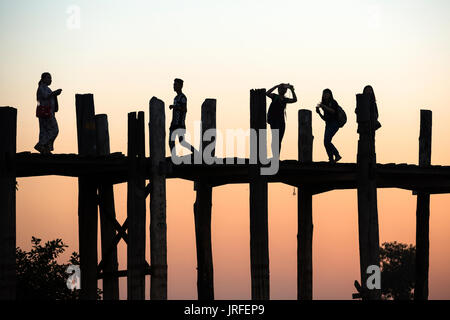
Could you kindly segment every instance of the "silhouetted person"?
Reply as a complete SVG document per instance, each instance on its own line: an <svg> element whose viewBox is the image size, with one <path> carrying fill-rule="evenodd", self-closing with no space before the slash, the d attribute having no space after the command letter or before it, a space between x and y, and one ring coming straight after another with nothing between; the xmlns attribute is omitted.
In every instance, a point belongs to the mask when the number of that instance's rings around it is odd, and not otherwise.
<svg viewBox="0 0 450 320"><path fill-rule="evenodd" d="M173 85L174 90L177 94L175 98L173 104L168 107L173 110L172 116L172 120L169 131L169 145L171 153L176 154L175 145L175 139L177 135L181 145L193 152L193 148L190 144L185 141L184 137L186 129L185 125L185 121L187 110L187 99L182 90L183 84L183 80L176 78ZM172 134L174 134L173 141L172 138Z"/></svg>
<svg viewBox="0 0 450 320"><path fill-rule="evenodd" d="M42 154L50 154L54 149L54 142L59 132L59 130L55 115L58 110L58 105L57 96L61 94L62 89L52 91L48 86L53 82L50 73L46 72L41 75L41 79L38 84L37 97L38 106L41 106L40 111L44 110L46 112L37 114L39 118L39 141L34 148Z"/></svg>
<svg viewBox="0 0 450 320"><path fill-rule="evenodd" d="M297 98L295 92L295 90L293 86L289 84L279 84L268 90L266 94L272 101L269 107L267 118L267 122L270 124L272 132L272 155L275 156L275 143L278 143L279 149L279 153L281 153L281 147L282 141L285 131L286 124L285 123L285 112L286 104L291 103L297 102ZM274 139L274 130L279 130L279 137L278 141ZM293 98L289 98L285 96L288 88L292 93ZM272 92L278 87L278 95Z"/></svg>
<svg viewBox="0 0 450 320"><path fill-rule="evenodd" d="M374 126L375 130L377 130L381 127L381 123L378 120L378 115L379 117L378 111L375 94L373 89L372 86L368 85L363 89L363 95L368 97L368 98L370 105L371 110L373 107L373 113L375 117L373 120L374 122Z"/></svg>
<svg viewBox="0 0 450 320"><path fill-rule="evenodd" d="M324 138L324 145L329 158L329 161L333 163L338 161L342 158L336 148L332 143L332 139L339 129L338 119L337 118L339 107L338 103L334 100L332 92L330 89L324 89L322 97L322 101L316 106L316 111L322 119L326 122ZM320 109L324 110L322 115Z"/></svg>

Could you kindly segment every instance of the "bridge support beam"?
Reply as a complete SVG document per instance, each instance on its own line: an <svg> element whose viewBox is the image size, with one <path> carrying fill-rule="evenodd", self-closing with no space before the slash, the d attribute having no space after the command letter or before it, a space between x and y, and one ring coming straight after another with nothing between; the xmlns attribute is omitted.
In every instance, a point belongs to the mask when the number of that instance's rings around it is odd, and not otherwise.
<svg viewBox="0 0 450 320"><path fill-rule="evenodd" d="M417 197L416 222L416 258L415 268L416 276L414 295L414 300L428 300L428 285L429 263L429 228L430 206L430 193L418 192ZM432 112L428 110L421 110L420 117L419 157L419 166L429 166L431 162L432 125Z"/></svg>
<svg viewBox="0 0 450 320"><path fill-rule="evenodd" d="M117 275L118 268L117 245L114 241L116 234L114 223L116 219L113 185L110 183L100 183L98 188L100 220L101 238L101 243L102 261L104 262L103 273L103 300L119 300L119 283ZM104 156L110 154L110 146L108 120L106 114L95 115L96 133L96 145L97 155Z"/></svg>
<svg viewBox="0 0 450 320"><path fill-rule="evenodd" d="M259 129L266 129L266 89L250 90L250 128L256 130L256 139L250 139L251 159L258 159L258 164L251 169L251 178L249 191L250 195L250 243L252 298L254 300L270 300L269 256L268 235L268 187L267 183L261 175L260 170L260 157L267 158L267 139L265 130L260 132Z"/></svg>
<svg viewBox="0 0 450 320"><path fill-rule="evenodd" d="M81 299L86 300L95 300L97 296L97 232L98 227L97 188L97 181L91 177L85 176L80 176L78 180L79 191L78 196L79 240L80 267L81 275ZM77 126L78 152L80 156L96 156L96 134L94 104L93 94L76 94L76 110Z"/></svg>
<svg viewBox="0 0 450 320"><path fill-rule="evenodd" d="M16 170L15 166L16 146L17 118L17 109L9 107L0 107L0 205L0 300L12 300L16 299L16 265L15 261L16 245Z"/></svg>
<svg viewBox="0 0 450 320"><path fill-rule="evenodd" d="M167 300L167 233L166 210L166 185L165 150L167 142L165 138L165 117L164 102L154 97L150 101L150 120L149 124L150 138L151 176L150 201L150 237L151 275L150 298L153 300Z"/></svg>
<svg viewBox="0 0 450 320"><path fill-rule="evenodd" d="M127 185L127 196L128 230L127 263L128 274L127 285L128 300L145 300L145 273L146 269L145 250L145 238L146 211L145 207L146 203L145 184L145 142L144 119L144 112L140 111L136 116L136 112L128 113L128 147L129 177Z"/></svg>
<svg viewBox="0 0 450 320"><path fill-rule="evenodd" d="M208 178L203 178L194 182L196 193L196 200L194 204L194 211L197 257L197 288L199 300L214 300L214 286L211 231L212 186L208 182ZM204 133L208 130L216 130L216 99L206 99L202 105L201 112L201 119L202 123L201 134L201 145L199 149L201 153L206 149L210 155L215 156L215 133L212 139L204 139ZM202 163L204 161L202 156Z"/></svg>
<svg viewBox="0 0 450 320"><path fill-rule="evenodd" d="M358 143L357 166L357 186L358 208L359 247L360 255L361 289L360 293L363 300L377 300L381 298L381 290L375 289L370 290L366 287L368 278L367 269L371 264L379 267L379 233L377 203L376 168L375 137L375 112L374 105L369 102L368 98L361 94L357 94L357 115L359 139Z"/></svg>
<svg viewBox="0 0 450 320"><path fill-rule="evenodd" d="M298 300L312 300L313 295L312 280L312 256L313 234L312 199L312 191L306 187L299 187L298 192L298 232L297 239L298 243L297 260L297 296ZM312 163L313 138L312 131L312 113L308 110L299 110L298 115L298 160L307 163Z"/></svg>

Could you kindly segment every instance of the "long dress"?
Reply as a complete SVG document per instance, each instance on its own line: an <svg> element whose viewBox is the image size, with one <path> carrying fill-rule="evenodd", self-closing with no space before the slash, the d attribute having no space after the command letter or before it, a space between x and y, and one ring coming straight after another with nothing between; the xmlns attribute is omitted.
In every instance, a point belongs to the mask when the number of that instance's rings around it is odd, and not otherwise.
<svg viewBox="0 0 450 320"><path fill-rule="evenodd" d="M40 105L50 105L51 109L51 118L39 118L39 128L40 128L38 145L48 147L51 152L55 149L53 145L56 138L58 136L59 130L57 121L55 117L55 110L57 102L56 101L56 97L52 95L52 90L47 86L41 83L37 91L37 100Z"/></svg>

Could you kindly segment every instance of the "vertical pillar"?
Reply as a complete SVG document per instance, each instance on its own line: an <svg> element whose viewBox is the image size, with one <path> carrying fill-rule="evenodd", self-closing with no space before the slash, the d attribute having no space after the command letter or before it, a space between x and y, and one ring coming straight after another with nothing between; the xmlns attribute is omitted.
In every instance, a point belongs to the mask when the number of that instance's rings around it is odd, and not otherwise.
<svg viewBox="0 0 450 320"><path fill-rule="evenodd" d="M112 183L100 182L98 188L101 237L101 243L102 261L104 262L103 273L103 300L119 300L119 283L117 275L118 268L117 247L113 240L116 234L114 223L116 218L113 187ZM110 154L110 144L107 114L100 114L95 116L96 136L96 145L97 155L102 156Z"/></svg>
<svg viewBox="0 0 450 320"><path fill-rule="evenodd" d="M196 190L196 201L194 205L195 228L196 238L198 273L197 280L198 300L214 300L213 271L212 249L211 238L211 218L212 196L212 188L206 179L203 178L195 182ZM216 129L216 99L206 99L202 105L201 113L202 129L202 135L200 153L211 144L215 144L215 134L212 141L204 140L204 134L207 130ZM211 156L215 154L213 149Z"/></svg>
<svg viewBox="0 0 450 320"><path fill-rule="evenodd" d="M97 205L97 182L89 176L80 176L78 180L79 192L78 206L79 228L79 246L80 260L81 282L81 299L86 300L95 300L97 293L97 230L98 226ZM96 134L94 104L93 94L76 94L76 110L77 126L78 152L80 156L96 156Z"/></svg>
<svg viewBox="0 0 450 320"><path fill-rule="evenodd" d="M150 101L150 120L149 124L150 138L151 180L150 199L150 241L151 269L152 273L151 278L150 298L153 300L167 300L167 235L166 212L166 206L165 155L166 150L165 131L165 117L164 102L154 97Z"/></svg>
<svg viewBox="0 0 450 320"><path fill-rule="evenodd" d="M145 300L145 295L145 219L146 212L145 205L145 171L144 163L145 157L144 112L139 112L136 119L136 112L128 113L128 149L129 175L127 187L128 234L127 259L127 286L128 300Z"/></svg>
<svg viewBox="0 0 450 320"><path fill-rule="evenodd" d="M357 94L357 115L359 139L358 143L357 164L357 186L358 208L359 249L360 253L360 270L361 274L362 298L372 300L380 299L381 295L381 291L377 289L368 290L366 282L368 277L367 271L367 267L371 265L379 266L379 234L377 204L377 192L375 176L376 168L375 139L375 117L374 110L370 105L369 101L363 94Z"/></svg>
<svg viewBox="0 0 450 320"><path fill-rule="evenodd" d="M6 107L0 107L0 205L0 300L12 300L16 299L16 266L15 262L16 244L16 172L15 166L16 144L17 112L16 108Z"/></svg>
<svg viewBox="0 0 450 320"><path fill-rule="evenodd" d="M312 191L306 187L299 186L298 193L298 246L297 287L297 298L300 300L312 300L312 252L313 230L312 205ZM298 122L299 126L298 133L298 158L301 163L312 163L312 157L313 138L312 131L312 114L310 110L299 110L298 115Z"/></svg>
<svg viewBox="0 0 450 320"><path fill-rule="evenodd" d="M415 300L428 300L428 284L429 262L429 237L430 193L418 192L417 197L416 222L416 264L415 268L416 276L414 295ZM421 110L420 125L419 150L419 166L429 166L431 162L432 121L432 112L429 110Z"/></svg>
<svg viewBox="0 0 450 320"><path fill-rule="evenodd" d="M250 245L251 267L252 300L270 300L269 258L268 235L268 188L267 183L260 174L260 163L258 155L263 157L267 157L267 144L265 132L259 132L260 129L266 129L266 89L250 90L250 128L256 131L256 139L250 139L251 158L258 157L258 164L251 167L250 194Z"/></svg>

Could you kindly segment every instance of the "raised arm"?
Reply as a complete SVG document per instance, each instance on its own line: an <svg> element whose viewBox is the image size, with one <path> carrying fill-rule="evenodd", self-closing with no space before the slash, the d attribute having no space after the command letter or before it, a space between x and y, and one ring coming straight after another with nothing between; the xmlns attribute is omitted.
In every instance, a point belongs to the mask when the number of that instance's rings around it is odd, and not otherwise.
<svg viewBox="0 0 450 320"><path fill-rule="evenodd" d="M273 91L281 85L276 85L270 89L266 92L266 96L270 98L273 98L274 96Z"/></svg>
<svg viewBox="0 0 450 320"><path fill-rule="evenodd" d="M297 102L297 97L295 93L295 90L293 86L289 86L289 88L291 91L293 97L291 98L287 98L286 102L289 103L293 103Z"/></svg>

